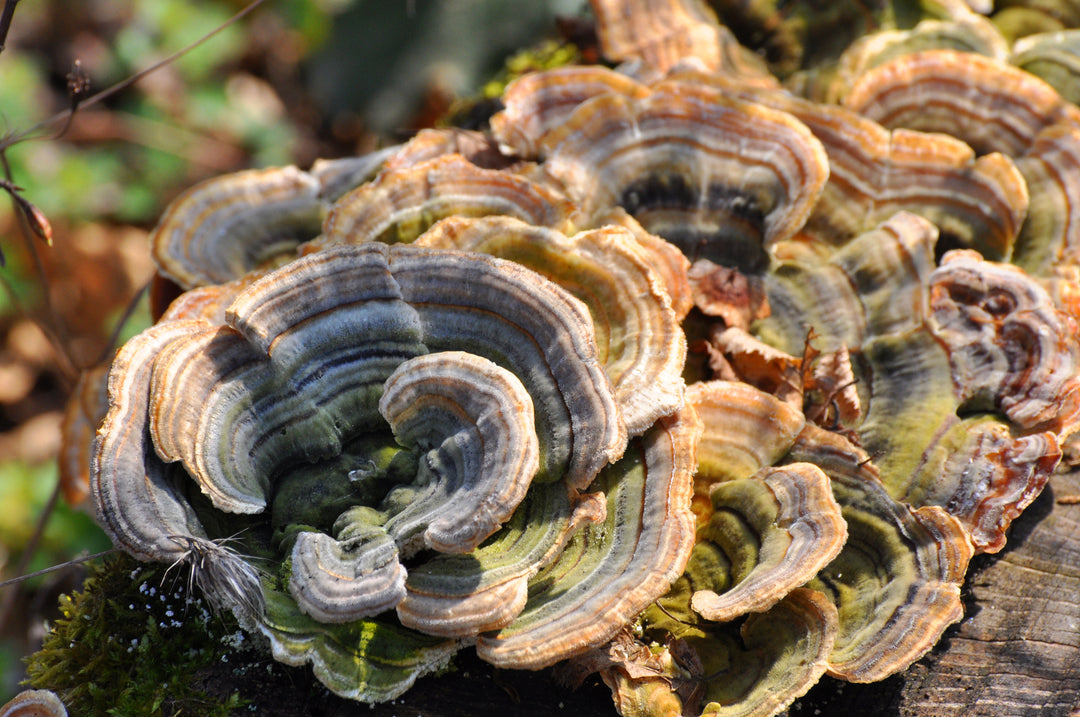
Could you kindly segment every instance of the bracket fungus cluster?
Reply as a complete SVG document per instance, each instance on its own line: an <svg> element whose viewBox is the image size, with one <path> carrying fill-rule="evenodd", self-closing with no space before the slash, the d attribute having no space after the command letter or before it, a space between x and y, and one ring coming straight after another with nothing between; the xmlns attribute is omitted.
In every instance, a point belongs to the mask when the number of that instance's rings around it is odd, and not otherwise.
<svg viewBox="0 0 1080 717"><path fill-rule="evenodd" d="M508 86L489 133L438 130L367 157L209 179L176 200L152 236L161 285L177 295L154 325L120 349L106 378L91 376L70 413L67 452L73 465L89 460L89 488L99 521L117 545L140 559L189 563L204 592L289 664L309 663L331 691L365 702L391 700L467 647L500 668L539 669L561 662L602 674L622 715L774 715L826 674L858 683L880 680L912 665L963 615L959 591L972 555L1002 550L1010 523L1039 494L1080 423L1076 185L1080 111L1045 81L1010 63L1006 40L965 3L904 10L934 21L864 37L826 69L790 71L802 51L786 55L787 90L698 1L593 0L603 52L621 67L568 67L524 76ZM1051 52L1028 40L1021 67L1047 66Z"/></svg>

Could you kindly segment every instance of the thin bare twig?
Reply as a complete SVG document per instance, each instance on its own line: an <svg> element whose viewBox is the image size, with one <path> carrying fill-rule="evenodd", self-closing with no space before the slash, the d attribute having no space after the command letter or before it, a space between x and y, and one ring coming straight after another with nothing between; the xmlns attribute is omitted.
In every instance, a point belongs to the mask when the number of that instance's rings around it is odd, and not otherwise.
<svg viewBox="0 0 1080 717"><path fill-rule="evenodd" d="M4 6L0 18L0 53L6 47L7 37L9 33L15 9L20 0L5 0Z"/></svg>
<svg viewBox="0 0 1080 717"><path fill-rule="evenodd" d="M131 86L148 75L170 64L242 19L266 2L266 0L253 0L217 27L188 45L154 64L78 102L78 108L86 108L97 104ZM13 134L0 141L0 153L21 141L42 138L35 135L48 127L60 122L68 123L75 110L68 108L21 132Z"/></svg>
<svg viewBox="0 0 1080 717"><path fill-rule="evenodd" d="M18 577L0 581L0 589L23 582L30 579L55 572L71 566L80 564L115 553L120 552L115 548L114 548L66 561L57 565L42 569L34 572L21 575Z"/></svg>
<svg viewBox="0 0 1080 717"><path fill-rule="evenodd" d="M77 60L68 79L70 104L67 109L24 131L10 135L0 141L0 167L3 177L0 187L10 195L18 208L20 232L34 261L35 271L46 290L44 294L50 321L57 323L56 330L46 332L58 350L67 373L74 374L78 372L78 368L67 351L63 336L58 335L60 322L48 295L48 279L30 234L51 236L51 230L43 231L49 225L43 214L19 193L5 151L21 141L59 138L67 131L75 114L79 109L96 104L127 88L153 72L170 64L245 17L266 1L253 0L212 31L160 61L93 95L84 97L90 85ZM22 553L17 568L18 578L14 579L15 588L6 593L0 601L0 631L7 622L19 592L19 584L27 577L24 573L42 538L46 526L57 504L60 494L60 484L58 479L51 495L39 518L34 532ZM7 37L15 7L20 0L6 0L0 15L0 52ZM63 123L51 138L38 134L57 123ZM5 581L3 587L13 581Z"/></svg>

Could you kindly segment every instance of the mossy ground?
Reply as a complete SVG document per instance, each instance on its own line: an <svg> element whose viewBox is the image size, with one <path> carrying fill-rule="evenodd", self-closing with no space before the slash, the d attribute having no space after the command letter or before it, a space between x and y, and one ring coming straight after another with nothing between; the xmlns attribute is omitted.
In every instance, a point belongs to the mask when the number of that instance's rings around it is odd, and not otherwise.
<svg viewBox="0 0 1080 717"><path fill-rule="evenodd" d="M575 692L557 685L550 671L532 672L502 671L480 661L471 649L461 652L449 672L421 679L405 696L381 705L368 705L339 698L318 683L309 667L289 667L276 662L227 616L213 615L200 598L187 595L187 576L178 568L167 574L166 565L141 564L122 554L92 565L82 591L60 598L63 617L52 625L42 650L28 658L29 687L55 690L74 717L117 717L261 715L265 717L304 715L319 717L462 717L488 713L535 717L542 715L614 714L608 690L594 678Z"/></svg>
<svg viewBox="0 0 1080 717"><path fill-rule="evenodd" d="M82 591L61 597L62 618L52 625L41 650L28 659L29 682L32 687L51 689L59 695L73 715L145 716L182 714L225 715L244 703L237 691L222 697L208 695L196 686L196 673L227 658L245 638L231 617L211 614L201 599L188 594L186 576L177 569L168 574L165 566L141 564L126 556L118 556L93 565Z"/></svg>

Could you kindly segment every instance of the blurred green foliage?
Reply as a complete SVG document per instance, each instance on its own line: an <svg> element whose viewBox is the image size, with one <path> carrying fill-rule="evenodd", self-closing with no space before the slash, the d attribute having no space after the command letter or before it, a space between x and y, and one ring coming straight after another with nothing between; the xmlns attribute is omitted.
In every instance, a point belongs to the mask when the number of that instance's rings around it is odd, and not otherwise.
<svg viewBox="0 0 1080 717"><path fill-rule="evenodd" d="M16 554L26 547L33 532L37 518L43 512L57 479L55 461L37 465L8 461L0 464L0 502L5 508L0 514L0 542L8 552ZM81 552L94 553L109 549L111 544L89 515L72 509L61 502L54 510L28 569L32 571L40 570L62 562ZM34 582L30 581L28 587L33 587Z"/></svg>

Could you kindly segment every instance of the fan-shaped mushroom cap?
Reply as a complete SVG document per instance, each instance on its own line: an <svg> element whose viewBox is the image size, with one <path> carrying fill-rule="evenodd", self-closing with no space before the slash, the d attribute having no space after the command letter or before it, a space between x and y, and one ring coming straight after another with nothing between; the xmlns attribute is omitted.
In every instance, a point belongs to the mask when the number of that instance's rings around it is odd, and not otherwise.
<svg viewBox="0 0 1080 717"><path fill-rule="evenodd" d="M1065 264L1080 265L1080 128L1070 123L1059 123L1051 126L1040 132L1025 155L1015 161L1028 186L1031 202L1027 218L1017 239L1013 262L1028 272L1040 276L1051 276L1054 265Z"/></svg>
<svg viewBox="0 0 1080 717"><path fill-rule="evenodd" d="M779 714L792 702L812 687L826 671L838 632L837 609L825 595L815 590L797 588L766 612L748 616L742 623L707 623L696 617L685 605L689 598L685 579L680 579L673 591L659 602L663 609L654 606L645 614L646 634L655 631L677 636L685 645L658 681L618 672L605 673L605 680L616 694L616 704L640 706L623 715L651 715L652 693L670 693L676 680L700 684L702 694L696 690L703 708L683 702L683 715L689 710L713 717L744 717Z"/></svg>
<svg viewBox="0 0 1080 717"><path fill-rule="evenodd" d="M729 30L718 23L711 9L702 0L634 0L630 2L610 0L590 0L597 19L597 30L604 56L611 61L638 61L644 63L643 71L654 77L661 76L685 58L692 58L710 71L724 71L757 79L762 82L776 83L759 59L739 44Z"/></svg>
<svg viewBox="0 0 1080 717"><path fill-rule="evenodd" d="M362 186L335 202L324 223L322 236L306 245L302 251L307 254L338 244L357 244L374 241L390 243L412 241L439 219L448 216L484 216L494 214L512 216L536 225L558 227L567 225L572 208L557 192L519 175L480 168L457 155L447 155L398 170L385 172L374 182Z"/></svg>
<svg viewBox="0 0 1080 717"><path fill-rule="evenodd" d="M680 72L673 75L672 80L705 83L745 99L791 114L804 123L822 144L829 159L829 178L801 234L838 246L903 210L929 219L956 245L976 249L991 259L1007 259L1027 211L1029 194L1022 175L1008 157L996 152L978 158L966 144L948 136L905 129L887 130L877 123L843 107L814 103L787 93L759 89L720 75Z"/></svg>
<svg viewBox="0 0 1080 717"><path fill-rule="evenodd" d="M175 535L206 537L201 522L182 494L176 479L178 470L157 460L145 416L150 408L150 385L154 357L172 341L205 328L204 322L178 322L155 325L125 344L114 359L108 381L110 407L100 428L94 446L90 485L98 522L116 545L121 546L135 557L146 560L177 560L184 555L184 546L171 538Z"/></svg>
<svg viewBox="0 0 1080 717"><path fill-rule="evenodd" d="M843 346L855 350L870 336L893 333L921 325L928 301L927 284L933 265L933 248L937 238L936 227L920 217L901 212L875 229L851 241L822 263L785 262L765 276L765 285L772 314L757 327L759 337L791 354L801 354L808 328L812 330L823 350L834 350Z"/></svg>
<svg viewBox="0 0 1080 717"><path fill-rule="evenodd" d="M319 183L321 195L332 203L349 191L374 178L383 167L386 161L400 151L401 147L394 145L357 157L349 157L327 160L318 158L312 165L310 173Z"/></svg>
<svg viewBox="0 0 1080 717"><path fill-rule="evenodd" d="M959 52L976 53L1004 63L1009 57L1008 42L988 19L973 13L964 13L948 20L924 20L908 30L884 30L864 35L851 44L840 57L835 79L825 100L834 104L842 102L850 86L866 72L899 56L927 50L951 50Z"/></svg>
<svg viewBox="0 0 1080 717"><path fill-rule="evenodd" d="M832 489L848 527L848 540L840 554L808 586L826 593L839 607L840 634L829 658L829 674L854 682L873 682L904 669L932 648L948 625L962 618L960 587L973 551L966 530L940 507L928 506L915 510L892 499L868 467L869 457L838 435L809 424L789 455L788 460L810 462L821 467L830 477Z"/></svg>
<svg viewBox="0 0 1080 717"><path fill-rule="evenodd" d="M672 303L672 309L681 322L695 305L688 277L690 262L678 247L656 235L648 232L621 207L615 207L607 211L592 217L591 226L598 227L616 225L628 229L635 237L642 248L651 258L650 263L661 278Z"/></svg>
<svg viewBox="0 0 1080 717"><path fill-rule="evenodd" d="M606 496L606 517L601 523L585 526L551 565L542 570L530 583L529 600L517 621L499 632L481 636L476 647L479 655L496 666L532 669L544 667L610 640L620 629L666 591L683 570L694 542L694 519L690 507L695 449L701 427L691 408L685 408L672 416L659 420L643 437L633 440L623 459L603 470L590 488Z"/></svg>
<svg viewBox="0 0 1080 717"><path fill-rule="evenodd" d="M336 542L323 533L304 532L298 536L292 554L294 578L289 585L302 610L323 622L346 622L394 608L405 596L405 570L398 561L399 550L405 557L423 547L443 553L469 553L507 521L522 499L540 463L531 398L517 377L487 360L464 352L438 352L403 361L386 380L378 407L401 445L427 452L420 465L425 488L408 491L408 504L396 510L388 509L396 502L393 490L384 500L382 512L361 506L345 512L335 523Z"/></svg>
<svg viewBox="0 0 1080 717"><path fill-rule="evenodd" d="M280 492L292 484L323 486L325 469L310 461L337 461L347 441L379 424L378 403L401 441L422 452L420 484L386 490L362 467L352 471L345 490L384 496L380 509L346 510L334 525L335 540L302 526L321 514L275 499L274 520L279 529L300 523L294 533L291 589L303 609L323 621L350 622L401 603L418 614L397 558L423 547L465 554L511 518L540 462L542 479L551 482L524 511L538 526L494 559L517 559L519 564L478 580L476 569L486 567L479 552L471 568L446 573L434 583L467 585L472 596L451 590L448 628L432 628L438 635L461 629L462 615L501 595L510 606L498 621L484 614L469 634L507 624L524 604L524 583L563 541L572 521L569 498L623 451L626 438L608 381L597 361L590 320L583 306L556 286L518 266L476 254L371 244L330 250L293 263L243 289L226 313L226 327L199 321L171 321L158 325L127 345L114 364L110 390L113 403L98 444L94 470L95 502L103 523L118 545L143 558L176 560L214 550L182 489L183 472L158 460L181 461L218 508L233 512L261 512L272 489ZM252 582L239 556L217 548L224 562ZM422 570L417 572L418 595L432 592ZM520 380L488 360L470 354L484 354L514 369ZM449 437L439 443L423 431L442 428ZM507 570L514 572L518 587L508 586ZM320 488L332 506L342 502ZM468 348L470 355L443 349Z"/></svg>
<svg viewBox="0 0 1080 717"><path fill-rule="evenodd" d="M269 640L274 660L296 666L310 663L316 676L322 684L339 696L371 703L389 701L406 692L419 676L444 668L460 647L460 642L421 634L403 627L391 620L371 619L340 625L326 625L302 613L285 592L268 591L266 615L252 626Z"/></svg>
<svg viewBox="0 0 1080 717"><path fill-rule="evenodd" d="M569 66L540 72L530 73L515 80L508 85L502 96L504 109L491 118L492 131L505 151L527 159L540 158L542 140L551 132L566 122L581 103L598 95L611 93L633 98L643 98L650 93L645 86L626 75L603 67L593 66Z"/></svg>
<svg viewBox="0 0 1080 717"><path fill-rule="evenodd" d="M400 171L444 156L455 155L462 157L475 166L487 169L500 169L511 165L511 159L500 154L493 138L489 134L452 128L444 129L423 129L387 157L384 166L385 171Z"/></svg>
<svg viewBox="0 0 1080 717"><path fill-rule="evenodd" d="M1017 167L1005 156L996 152L976 158L968 146L947 136L899 129L888 132L875 123L858 117L840 108L814 105L796 114L823 143L830 160L830 180L806 225L808 235L833 243L859 235L902 209L930 220L957 245L974 248L993 259L1007 259L1028 210L1029 192Z"/></svg>
<svg viewBox="0 0 1080 717"><path fill-rule="evenodd" d="M68 713L64 704L55 693L50 690L24 690L0 707L0 717L68 717Z"/></svg>
<svg viewBox="0 0 1080 717"><path fill-rule="evenodd" d="M690 604L693 610L709 621L725 622L750 612L764 612L814 576L838 555L847 537L846 526L830 490L829 479L818 467L807 463L796 463L779 468L765 468L754 477L715 484L711 492L713 511L708 523L699 528L695 550L710 554L713 570L705 571L701 563L687 573L695 588Z"/></svg>
<svg viewBox="0 0 1080 717"><path fill-rule="evenodd" d="M1015 426L1025 429L1048 429L1062 436L1072 433L1080 423L1080 357L1075 320L1056 309L1046 291L1020 270L1012 266L987 262L974 252L956 251L946 254L930 282L930 316L934 334L947 345L959 398L968 410L1001 410Z"/></svg>
<svg viewBox="0 0 1080 717"><path fill-rule="evenodd" d="M531 226L507 216L476 219L447 218L417 239L416 246L476 251L516 262L543 275L584 302L592 316L599 357L613 385L628 432L638 436L662 416L672 414L682 403L682 370L686 354L685 340L659 276L652 270L648 258L630 231L613 226L566 236L556 230Z"/></svg>
<svg viewBox="0 0 1080 717"><path fill-rule="evenodd" d="M487 257L401 246L390 256L387 245L371 244L314 254L260 280L240 294L226 315L231 328L211 329L162 351L155 377L157 396L151 414L157 450L168 460L181 460L219 507L235 512L260 512L271 477L299 458L292 446L303 445L303 460L317 460L339 453L341 436L372 421L379 387L400 360L431 350L465 348L512 366L530 382L533 395L568 390L574 401L547 398L535 407L543 457L541 474L547 480L567 474L569 484L584 487L600 467L621 453L625 437L606 377L596 362L590 319L581 304L533 273ZM500 331L493 331L475 322L498 306ZM579 360L554 363L542 356L564 353ZM320 406L314 414L307 402Z"/></svg>
<svg viewBox="0 0 1080 717"><path fill-rule="evenodd" d="M587 215L619 204L649 231L677 244L688 256L709 258L745 270L761 271L766 262L766 247L793 235L804 223L828 176L828 163L823 149L806 127L787 114L725 96L713 88L673 83L659 84L649 96L637 101L615 94L602 94L582 104L566 123L548 134L545 170L562 183Z"/></svg>
<svg viewBox="0 0 1080 717"><path fill-rule="evenodd" d="M1054 89L1037 77L1009 65L975 54L944 50L930 50L902 56L875 68L860 77L845 100L846 106L889 128L903 127L929 132L943 132L963 140L979 154L997 151L1010 156L1023 155L1042 129L1057 122L1080 122L1080 110L1063 100Z"/></svg>
<svg viewBox="0 0 1080 717"><path fill-rule="evenodd" d="M1080 64L1077 59L1080 54L1080 30L1071 29L1057 32L1038 33L1019 39L1013 46L1010 61L1013 65L1042 79L1057 90L1064 99L1075 104L1080 100Z"/></svg>
<svg viewBox="0 0 1080 717"><path fill-rule="evenodd" d="M108 379L109 361L82 372L65 408L61 429L60 453L58 457L59 482L65 499L71 507L87 507L90 490L89 467L91 462L92 448L95 435L108 410Z"/></svg>
<svg viewBox="0 0 1080 717"><path fill-rule="evenodd" d="M979 551L1000 550L1009 521L1040 492L1059 456L1055 435L1071 433L1077 421L1076 344L1072 319L1055 309L1048 294L1034 281L1014 268L981 260L975 252L949 252L939 269L931 271L934 231L928 223L911 215L898 215L880 229L854 240L821 265L784 264L765 278L773 315L760 323L760 336L793 352L800 350L808 324L823 347L847 346L855 353L856 385L866 415L851 427L875 459L891 495L916 505L935 504L946 508L966 524ZM951 451L965 459L944 460Z"/></svg>
<svg viewBox="0 0 1080 717"><path fill-rule="evenodd" d="M316 178L293 167L284 167L240 172L210 179L184 192L170 206L151 235L152 252L160 271L186 289L229 281L294 253L298 245L318 235L328 204L320 195L321 185Z"/></svg>
<svg viewBox="0 0 1080 717"><path fill-rule="evenodd" d="M697 454L698 474L696 481L703 486L705 493L714 482L749 478L760 470L773 465L788 451L806 423L802 413L779 399L746 383L726 381L710 381L691 384L687 389L686 401L695 408L704 425L704 430Z"/></svg>
<svg viewBox="0 0 1080 717"><path fill-rule="evenodd" d="M442 553L462 553L471 551L509 519L539 467L539 446L534 430L534 414L531 396L514 374L486 359L464 352L447 351L415 357L399 365L386 381L378 409L391 427L399 445L437 452L426 459L433 483L447 482L430 497L432 517L419 521L427 524L423 544ZM425 512L419 507L419 496L412 496L407 511L395 517L400 522L417 521Z"/></svg>

